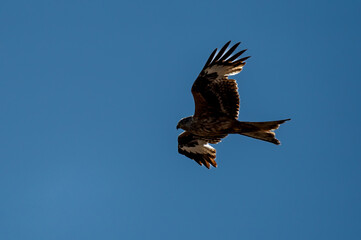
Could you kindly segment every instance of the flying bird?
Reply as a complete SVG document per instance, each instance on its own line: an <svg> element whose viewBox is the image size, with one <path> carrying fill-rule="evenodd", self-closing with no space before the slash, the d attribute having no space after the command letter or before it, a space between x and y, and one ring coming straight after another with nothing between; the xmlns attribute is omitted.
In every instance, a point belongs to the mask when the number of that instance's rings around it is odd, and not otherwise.
<svg viewBox="0 0 361 240"><path fill-rule="evenodd" d="M279 145L280 141L276 139L274 131L283 123L291 119L262 122L248 122L238 121L240 101L237 84L236 80L227 78L230 76L235 75L241 72L249 56L238 59L247 49L241 51L233 55L232 54L240 44L240 42L227 49L232 41L228 41L217 54L217 48L212 52L206 63L193 85L191 90L194 99L195 107L194 115L181 119L177 125L177 129L181 128L185 131L178 136L178 152L192 159L200 165L210 168L210 165L217 168L216 157L216 150L208 144L217 144L229 134L239 134Z"/></svg>

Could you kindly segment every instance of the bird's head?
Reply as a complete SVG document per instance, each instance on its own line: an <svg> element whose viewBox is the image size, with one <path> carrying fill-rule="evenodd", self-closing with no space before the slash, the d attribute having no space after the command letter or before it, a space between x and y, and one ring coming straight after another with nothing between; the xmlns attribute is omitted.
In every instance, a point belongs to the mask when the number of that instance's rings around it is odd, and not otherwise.
<svg viewBox="0 0 361 240"><path fill-rule="evenodd" d="M192 116L188 117L187 117L180 120L177 125L177 129L182 128L180 129L187 130L189 129L192 122L193 118Z"/></svg>

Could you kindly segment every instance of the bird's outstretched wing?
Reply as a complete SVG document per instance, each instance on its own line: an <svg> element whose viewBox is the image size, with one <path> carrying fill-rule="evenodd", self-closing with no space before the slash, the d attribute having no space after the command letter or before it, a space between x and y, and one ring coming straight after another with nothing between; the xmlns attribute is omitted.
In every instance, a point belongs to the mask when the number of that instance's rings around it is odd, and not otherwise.
<svg viewBox="0 0 361 240"><path fill-rule="evenodd" d="M227 50L230 43L229 40L216 55L217 49L214 50L207 61L205 65L192 87L192 92L195 104L195 112L194 117L200 117L204 115L215 114L221 114L226 115L237 120L239 109L239 98L238 89L236 81L232 79L228 79L228 76L237 74L242 71L245 61L250 56L238 59L247 49L243 50L231 56L241 42L236 44Z"/></svg>
<svg viewBox="0 0 361 240"><path fill-rule="evenodd" d="M213 147L209 145L210 142L214 144L220 142L223 137L228 135L224 135L210 138L210 139L201 138L186 131L178 135L178 152L192 159L202 166L203 165L210 169L210 165L217 168L217 164L215 160L216 156L216 151Z"/></svg>

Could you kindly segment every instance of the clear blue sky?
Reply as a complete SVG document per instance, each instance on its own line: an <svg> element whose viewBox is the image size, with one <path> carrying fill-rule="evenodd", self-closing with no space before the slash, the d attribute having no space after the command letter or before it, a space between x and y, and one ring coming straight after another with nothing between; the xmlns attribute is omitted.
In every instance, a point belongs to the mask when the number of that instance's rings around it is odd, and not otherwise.
<svg viewBox="0 0 361 240"><path fill-rule="evenodd" d="M361 132L360 128L361 78L360 66L361 46L360 13L361 3L356 1L201 1L3 1L0 6L0 240L30 239L209 239L305 239L310 240L361 239ZM291 117L292 121L284 124L277 134L283 145L278 146L241 136L230 136L216 146L219 168L209 170L178 154L176 125L179 119L193 114L194 108L190 87L213 49L230 41L242 41L241 48L248 48L249 60L243 72L236 76L241 97L240 119L250 121L278 120Z"/></svg>

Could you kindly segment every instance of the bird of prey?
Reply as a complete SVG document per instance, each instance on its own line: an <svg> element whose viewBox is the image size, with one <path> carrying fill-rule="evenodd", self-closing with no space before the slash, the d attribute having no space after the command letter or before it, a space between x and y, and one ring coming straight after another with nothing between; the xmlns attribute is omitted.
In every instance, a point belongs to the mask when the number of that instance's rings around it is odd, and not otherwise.
<svg viewBox="0 0 361 240"><path fill-rule="evenodd" d="M181 119L177 125L177 129L181 128L185 131L178 136L178 152L192 159L202 166L203 165L210 169L210 165L217 168L216 157L216 150L208 144L216 144L229 134L239 134L269 142L279 145L281 143L276 138L274 132L280 125L290 119L262 122L246 122L238 121L239 107L239 97L237 84L234 79L230 79L227 77L241 72L249 56L238 59L246 50L246 49L232 55L240 43L240 42L228 49L231 41L228 41L217 54L217 48L212 52L205 65L193 85L191 89L195 104L195 110L194 115Z"/></svg>

